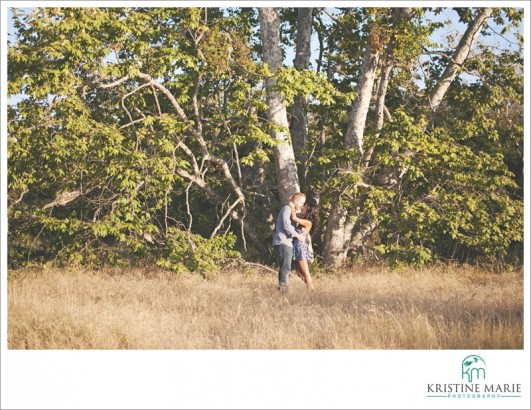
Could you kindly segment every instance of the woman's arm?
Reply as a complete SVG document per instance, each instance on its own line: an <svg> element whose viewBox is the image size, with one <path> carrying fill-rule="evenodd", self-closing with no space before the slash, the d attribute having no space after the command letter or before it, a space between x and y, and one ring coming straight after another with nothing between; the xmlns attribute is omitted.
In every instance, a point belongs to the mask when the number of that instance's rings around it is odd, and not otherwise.
<svg viewBox="0 0 531 410"><path fill-rule="evenodd" d="M312 226L312 222L310 220L304 219L299 218L296 214L295 208L294 207L290 205L291 211L291 216L292 220L301 225L306 233L310 231Z"/></svg>

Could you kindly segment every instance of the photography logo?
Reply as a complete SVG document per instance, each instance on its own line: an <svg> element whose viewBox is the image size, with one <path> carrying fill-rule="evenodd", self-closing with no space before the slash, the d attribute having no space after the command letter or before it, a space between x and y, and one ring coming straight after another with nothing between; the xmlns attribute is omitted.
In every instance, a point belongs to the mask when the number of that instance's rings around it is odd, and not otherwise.
<svg viewBox="0 0 531 410"><path fill-rule="evenodd" d="M492 383L487 380L487 365L485 360L481 357L474 354L466 357L460 361L461 380L457 379L457 371L456 374L456 381L444 383L427 383L426 397L430 398L451 399L487 399L518 398L522 397L521 383L511 383L507 382L501 383Z"/></svg>
<svg viewBox="0 0 531 410"><path fill-rule="evenodd" d="M462 379L466 379L471 384L474 380L485 379L486 373L485 367L486 367L485 361L479 356L475 355L472 355L465 358L462 362Z"/></svg>

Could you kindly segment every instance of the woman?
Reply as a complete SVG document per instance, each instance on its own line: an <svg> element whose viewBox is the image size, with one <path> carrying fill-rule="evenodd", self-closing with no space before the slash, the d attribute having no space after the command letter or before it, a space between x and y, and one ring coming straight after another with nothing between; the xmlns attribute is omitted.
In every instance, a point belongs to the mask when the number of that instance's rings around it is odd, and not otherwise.
<svg viewBox="0 0 531 410"><path fill-rule="evenodd" d="M293 260L295 261L297 274L305 283L309 291L315 291L310 274L308 262L314 261L313 251L309 245L312 242L307 240L301 241L293 238ZM308 240L314 232L317 226L319 219L317 205L317 201L313 198L308 200L308 203L301 208L300 218L296 213L295 207L291 205L291 219L298 224L297 230L303 234Z"/></svg>

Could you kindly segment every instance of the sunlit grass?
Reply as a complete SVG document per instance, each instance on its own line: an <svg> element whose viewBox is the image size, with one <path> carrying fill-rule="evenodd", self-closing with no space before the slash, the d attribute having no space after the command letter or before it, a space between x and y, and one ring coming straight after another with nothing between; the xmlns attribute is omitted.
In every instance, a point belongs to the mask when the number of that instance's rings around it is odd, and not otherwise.
<svg viewBox="0 0 531 410"><path fill-rule="evenodd" d="M351 269L347 272L315 275L314 282L318 292L310 295L300 279L292 275L292 291L284 296L277 293L275 274L262 271L226 271L210 280L145 269L89 271L81 269L10 272L8 284L8 348L13 349L519 349L523 348L523 272L492 273L469 267L441 267L397 272L381 267Z"/></svg>

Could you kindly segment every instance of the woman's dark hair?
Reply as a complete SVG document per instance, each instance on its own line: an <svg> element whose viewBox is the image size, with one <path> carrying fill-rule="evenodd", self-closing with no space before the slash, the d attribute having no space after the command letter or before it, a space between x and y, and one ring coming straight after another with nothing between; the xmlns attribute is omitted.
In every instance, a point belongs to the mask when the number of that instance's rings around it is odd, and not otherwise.
<svg viewBox="0 0 531 410"><path fill-rule="evenodd" d="M320 220L317 200L314 198L308 198L306 205L306 214L305 219L312 221L312 227L309 233L312 235L318 230L320 224Z"/></svg>

